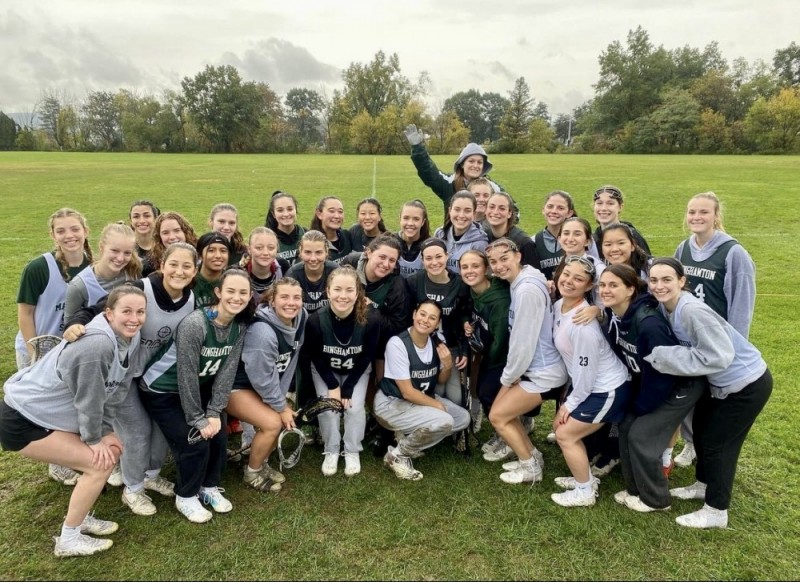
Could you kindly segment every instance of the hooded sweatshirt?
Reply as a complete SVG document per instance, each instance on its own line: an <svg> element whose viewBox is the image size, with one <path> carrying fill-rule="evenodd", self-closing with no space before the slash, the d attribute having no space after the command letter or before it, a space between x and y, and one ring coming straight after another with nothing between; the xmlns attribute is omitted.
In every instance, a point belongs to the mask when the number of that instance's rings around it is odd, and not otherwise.
<svg viewBox="0 0 800 582"><path fill-rule="evenodd" d="M448 271L456 275L460 275L460 271L459 262L462 255L470 250L477 250L484 251L488 245L488 237L478 223L473 222L465 232L456 240L452 226L448 227L446 233L444 228L438 228L433 236L444 240L446 244L448 257L447 266Z"/></svg>
<svg viewBox="0 0 800 582"><path fill-rule="evenodd" d="M768 368L760 352L719 315L689 292L683 291L674 311L667 315L677 338L683 345L654 347L650 355L645 358L658 371L668 374L693 377L707 375L713 398L725 399L729 394L738 392L761 377ZM662 303L660 307L662 313L666 311Z"/></svg>
<svg viewBox="0 0 800 582"><path fill-rule="evenodd" d="M553 331L554 315L549 293L544 276L537 270L525 264L510 286L511 302L508 318L508 323L510 332L507 362L501 377L502 386L510 386L524 376L538 387L548 389L560 387L567 381L567 371L562 359L553 342Z"/></svg>
<svg viewBox="0 0 800 582"><path fill-rule="evenodd" d="M674 255L684 265L689 289L731 324L744 338L748 338L754 311L756 290L754 262L745 249L734 239L722 231L715 231L714 235L702 248L698 246L694 235L679 244Z"/></svg>
<svg viewBox="0 0 800 582"><path fill-rule="evenodd" d="M482 365L485 369L504 368L507 359L509 340L509 313L511 301L509 284L505 281L495 277L490 280L490 286L484 293L479 295L470 290L473 307L473 318L477 324L476 329L473 333L479 333L484 347Z"/></svg>
<svg viewBox="0 0 800 582"><path fill-rule="evenodd" d="M446 213L451 199L455 193L456 189L454 182L455 174L446 174L440 171L429 155L424 144L412 145L411 158L423 183L431 189L437 197L441 199ZM469 143L461 152L455 162L453 168L454 173L467 157L478 154L484 157L482 177L489 173L493 166L484 150L479 144ZM491 181L490 182L495 192L503 191L501 186ZM468 185L465 178L465 187Z"/></svg>
<svg viewBox="0 0 800 582"><path fill-rule="evenodd" d="M293 378L303 341L307 314L304 309L288 326L281 321L269 305L260 305L257 310L256 317L245 334L240 363L235 382L235 386L248 386L257 392L264 402L277 412L282 412L286 406L286 394L294 384Z"/></svg>
<svg viewBox="0 0 800 582"><path fill-rule="evenodd" d="M609 307L605 309L607 323L602 327L615 353L627 367L632 377L635 394L633 404L634 412L638 417L647 414L658 408L672 393L675 383L675 377L659 372L644 358L649 355L655 346L675 346L679 344L667 321L659 310L657 302L648 294L640 294L629 306L622 318L618 318Z"/></svg>
<svg viewBox="0 0 800 582"><path fill-rule="evenodd" d="M45 428L79 434L82 441L90 445L98 443L104 435L113 432L112 423L119 405L126 397L133 375L133 366L128 364L138 351L140 337L138 333L128 342L118 338L110 326L104 315L100 314L87 325L85 335L72 344L64 340L33 365L18 372L6 381L4 386L5 402L33 423Z"/></svg>

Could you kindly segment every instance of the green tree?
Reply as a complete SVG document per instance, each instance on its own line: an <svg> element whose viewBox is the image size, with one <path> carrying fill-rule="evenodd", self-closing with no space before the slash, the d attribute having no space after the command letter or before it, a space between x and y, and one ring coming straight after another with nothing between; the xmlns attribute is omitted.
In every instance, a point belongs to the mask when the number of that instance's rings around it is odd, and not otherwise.
<svg viewBox="0 0 800 582"><path fill-rule="evenodd" d="M491 92L481 93L473 88L465 92L456 93L448 98L444 103L443 110L451 110L455 112L458 118L469 130L471 140L477 143L488 143L496 141L499 137L499 125L509 101L500 94Z"/></svg>
<svg viewBox="0 0 800 582"><path fill-rule="evenodd" d="M0 111L0 150L13 150L16 144L17 126L13 119L6 115L4 112Z"/></svg>
<svg viewBox="0 0 800 582"><path fill-rule="evenodd" d="M773 60L773 69L781 83L791 86L796 86L800 85L800 46L793 42L787 48L776 50Z"/></svg>
<svg viewBox="0 0 800 582"><path fill-rule="evenodd" d="M732 152L733 144L731 129L727 123L726 117L720 112L708 108L701 111L696 129L698 141L697 150L702 153L719 154Z"/></svg>
<svg viewBox="0 0 800 582"><path fill-rule="evenodd" d="M430 153L434 154L457 153L470 139L470 130L462 122L455 111L451 109L444 109L433 121L431 135L427 142L427 146Z"/></svg>
<svg viewBox="0 0 800 582"><path fill-rule="evenodd" d="M120 112L112 93L103 91L94 91L89 93L81 108L87 139L93 146L108 151L118 149L122 144L122 136L120 122Z"/></svg>
<svg viewBox="0 0 800 582"><path fill-rule="evenodd" d="M668 153L687 153L695 150L697 143L696 127L700 119L700 105L688 91L680 89L675 89L667 92L663 98L663 103L649 116L656 135L657 145L657 151Z"/></svg>
<svg viewBox="0 0 800 582"><path fill-rule="evenodd" d="M419 89L406 77L402 74L398 55L394 53L387 57L383 51L378 51L371 62L366 64L352 63L344 71L342 75L345 85L342 96L349 114L353 117L364 110L372 117L376 117L390 105L394 105L402 108L417 94Z"/></svg>
<svg viewBox="0 0 800 582"><path fill-rule="evenodd" d="M290 148L293 151L306 151L309 147L318 145L322 140L322 134L321 129L322 125L321 118L326 106L324 98L316 91L303 88L293 88L286 95L284 100L287 113L287 120L291 128L293 136Z"/></svg>
<svg viewBox="0 0 800 582"><path fill-rule="evenodd" d="M507 153L522 153L527 151L529 146L529 125L533 118L534 106L534 101L530 94L530 89L523 76L516 80L513 88L509 93L508 104L500 124L500 138L498 146L499 151Z"/></svg>
<svg viewBox="0 0 800 582"><path fill-rule="evenodd" d="M733 77L727 73L717 70L711 70L692 82L689 88L690 92L703 108L710 109L723 115L725 119L733 121L738 116L738 97Z"/></svg>
<svg viewBox="0 0 800 582"><path fill-rule="evenodd" d="M264 108L264 92L252 82L243 82L237 69L231 65L213 66L207 65L204 70L196 74L193 78L185 77L181 83L186 111L197 126L199 132L208 141L213 151L231 152L235 148L243 148L258 130L260 117Z"/></svg>
<svg viewBox="0 0 800 582"><path fill-rule="evenodd" d="M555 132L545 119L538 117L531 121L528 134L529 138L529 151L533 153L545 153L554 151L555 147Z"/></svg>
<svg viewBox="0 0 800 582"><path fill-rule="evenodd" d="M779 94L769 99L760 98L752 105L745 119L745 131L750 139L754 141L762 152L788 153L800 150L800 94L800 88L783 88Z"/></svg>

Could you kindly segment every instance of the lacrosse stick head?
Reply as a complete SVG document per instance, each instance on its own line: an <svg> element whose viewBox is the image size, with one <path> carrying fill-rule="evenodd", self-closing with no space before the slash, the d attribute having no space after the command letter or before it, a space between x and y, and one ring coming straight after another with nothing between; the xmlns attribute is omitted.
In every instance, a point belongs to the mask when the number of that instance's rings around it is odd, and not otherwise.
<svg viewBox="0 0 800 582"><path fill-rule="evenodd" d="M305 434L297 427L292 429L286 429L282 430L279 436L277 445L280 467L280 471L284 468L293 468L299 461L302 450L305 443ZM296 439L296 444L292 444ZM288 451L284 451L285 447Z"/></svg>
<svg viewBox="0 0 800 582"><path fill-rule="evenodd" d="M297 425L301 425L310 423L320 414L327 411L342 412L343 406L340 400L333 398L317 397L311 401L304 407L297 411L295 421Z"/></svg>
<svg viewBox="0 0 800 582"><path fill-rule="evenodd" d="M56 346L62 341L61 337L53 335L42 335L31 338L26 342L33 347L33 353L31 363L31 365L46 355L50 350Z"/></svg>

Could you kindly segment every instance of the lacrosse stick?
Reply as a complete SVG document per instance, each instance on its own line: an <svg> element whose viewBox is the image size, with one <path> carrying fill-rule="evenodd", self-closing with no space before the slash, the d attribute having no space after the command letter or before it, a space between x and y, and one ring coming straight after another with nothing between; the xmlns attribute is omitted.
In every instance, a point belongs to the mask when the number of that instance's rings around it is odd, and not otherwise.
<svg viewBox="0 0 800 582"><path fill-rule="evenodd" d="M284 468L293 468L299 461L302 450L305 443L305 434L298 428L303 425L311 422L320 414L327 411L343 412L343 406L340 400L333 398L328 398L318 397L313 400L305 407L297 411L295 418L296 427L292 429L286 429L282 430L279 436L277 446L280 465L280 471ZM295 435L298 441L291 453L287 456L284 450L284 439L290 435Z"/></svg>
<svg viewBox="0 0 800 582"><path fill-rule="evenodd" d="M62 341L61 337L53 335L42 335L31 338L26 342L33 347L33 353L31 361L31 365L46 355L50 350L56 346Z"/></svg>

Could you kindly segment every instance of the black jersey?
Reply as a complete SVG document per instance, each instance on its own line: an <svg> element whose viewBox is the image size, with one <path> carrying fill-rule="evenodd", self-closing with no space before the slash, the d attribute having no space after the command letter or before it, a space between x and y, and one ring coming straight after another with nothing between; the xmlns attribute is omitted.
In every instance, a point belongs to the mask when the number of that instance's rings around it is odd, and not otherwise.
<svg viewBox="0 0 800 582"><path fill-rule="evenodd" d="M303 335L307 316L305 312L301 312L300 319L293 341L290 343L286 340L283 330L279 329L269 320L261 316L255 316L251 326L260 323L264 323L270 326L273 330L277 339L278 345L278 357L275 363L275 368L280 378L282 378L296 352L300 344L299 340ZM233 386L254 386L248 377L245 368L244 362L241 359L238 364L236 375Z"/></svg>
<svg viewBox="0 0 800 582"><path fill-rule="evenodd" d="M708 259L701 261L695 261L692 257L690 245L688 240L684 245L680 260L684 267L688 288L691 292L727 321L728 317L728 302L724 290L724 284L727 268L726 263L728 254L733 246L739 243L734 238L720 245L717 249Z"/></svg>
<svg viewBox="0 0 800 582"><path fill-rule="evenodd" d="M549 249L545 241L546 229L544 229L536 234L534 240L535 252L537 260L537 265L533 265L543 273L548 280L553 280L555 270L561 262L564 254L560 246L556 240L555 250Z"/></svg>
<svg viewBox="0 0 800 582"><path fill-rule="evenodd" d="M439 329L444 333L448 346L457 347L463 331L463 322L467 320L469 309L469 289L460 278L451 274L449 282L445 284L435 283L430 280L425 272L420 272L412 275L405 281L412 299L411 303L415 306L427 299L436 301L442 309L442 316L440 322Z"/></svg>
<svg viewBox="0 0 800 582"><path fill-rule="evenodd" d="M328 304L326 287L328 277L332 271L339 267L337 264L331 261L326 261L324 267L322 276L318 281L314 282L309 281L305 273L303 262L299 262L292 266L286 274L286 277L290 277L295 279L300 283L302 290L304 307L309 314L314 312Z"/></svg>
<svg viewBox="0 0 800 582"><path fill-rule="evenodd" d="M356 365L359 358L364 351L364 336L365 326L355 324L350 338L343 342L336 335L333 328L332 317L329 306L325 306L319 312L319 320L321 328L321 351L327 365L335 372L341 374L348 374Z"/></svg>
<svg viewBox="0 0 800 582"><path fill-rule="evenodd" d="M440 360L434 342L432 352L433 356L431 362L426 364L419 357L408 330L406 330L397 336L403 343L409 358L409 364L410 380L414 388L429 396L433 396L437 382L440 365ZM395 381L385 377L381 380L380 389L388 396L403 398L400 390Z"/></svg>
<svg viewBox="0 0 800 582"><path fill-rule="evenodd" d="M328 260L338 264L340 264L347 255L353 251L351 236L349 231L342 229L337 230L338 237L336 241L328 241Z"/></svg>

